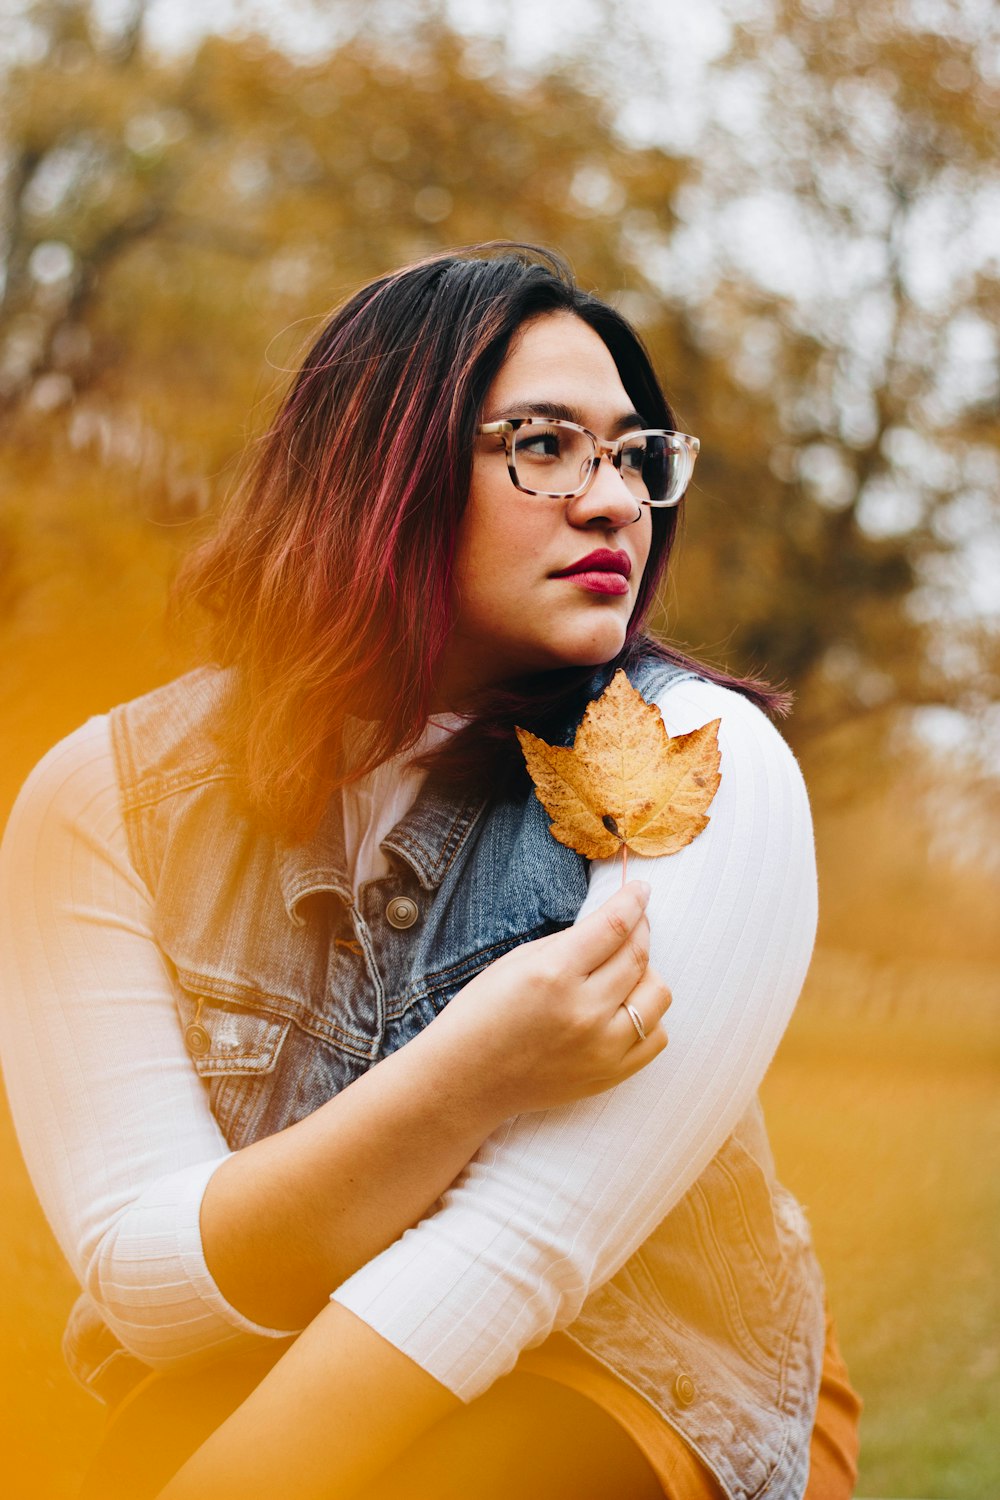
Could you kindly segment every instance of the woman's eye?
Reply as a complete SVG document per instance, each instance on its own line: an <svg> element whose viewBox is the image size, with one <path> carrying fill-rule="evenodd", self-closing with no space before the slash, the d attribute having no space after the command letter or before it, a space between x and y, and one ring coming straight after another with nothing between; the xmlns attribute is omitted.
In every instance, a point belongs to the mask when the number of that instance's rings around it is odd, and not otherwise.
<svg viewBox="0 0 1000 1500"><path fill-rule="evenodd" d="M517 448L518 456L536 460L556 459L561 456L563 439L557 429L533 430L527 433L521 432L518 437Z"/></svg>
<svg viewBox="0 0 1000 1500"><path fill-rule="evenodd" d="M636 444L623 449L621 457L621 467L623 471L631 473L641 474L647 454L645 444Z"/></svg>

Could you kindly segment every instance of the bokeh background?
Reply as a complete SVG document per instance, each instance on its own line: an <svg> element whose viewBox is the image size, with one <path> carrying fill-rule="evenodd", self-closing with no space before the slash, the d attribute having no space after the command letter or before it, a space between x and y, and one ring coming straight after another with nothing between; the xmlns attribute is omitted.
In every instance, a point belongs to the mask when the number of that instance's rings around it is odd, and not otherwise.
<svg viewBox="0 0 1000 1500"><path fill-rule="evenodd" d="M1000 23L987 0L710 0L695 6L644 0L391 0L185 4L185 0L1 0L0 18L0 819L30 766L61 733L184 668L190 649L162 628L171 570L210 520L303 343L330 307L373 274L442 247L506 237L552 245L643 329L685 427L703 448L660 629L706 658L789 684L798 702L787 728L814 797L824 906L817 955L800 1009L764 1088L780 1169L810 1211L851 1371L866 1400L861 1494L972 1500L1000 1492L1000 1313L995 1272L1000 1203L1000 950L996 679L1000 662L1000 407L998 403ZM5 1217L0 1279L7 1293L0 1403L10 1428L4 1455L18 1495L67 1498L99 1437L101 1413L62 1370L57 1340L74 1288L33 1198L5 1115L0 1140Z"/></svg>

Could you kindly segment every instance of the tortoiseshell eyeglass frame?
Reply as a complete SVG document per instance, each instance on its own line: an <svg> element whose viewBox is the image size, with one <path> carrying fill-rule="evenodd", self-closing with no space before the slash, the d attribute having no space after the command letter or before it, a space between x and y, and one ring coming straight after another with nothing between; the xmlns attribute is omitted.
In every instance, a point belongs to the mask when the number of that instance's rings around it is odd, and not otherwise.
<svg viewBox="0 0 1000 1500"><path fill-rule="evenodd" d="M677 495L660 501L635 496L637 503L656 508L669 508L678 505L683 498L692 478L695 461L700 450L700 440L690 435L667 429L640 429L628 432L614 442L603 440L582 425L562 418L526 417L508 419L481 424L476 428L479 436L499 436L503 441L509 475L514 486L523 493L557 499L575 498L585 493L595 481L601 457L606 457L622 476L621 457L626 445L639 436L666 438L675 452L683 452L687 460L687 471ZM519 429L529 425L564 428L586 435L593 446L594 454L587 473L581 484L572 490L557 492L530 488L519 480L514 461L514 436Z"/></svg>

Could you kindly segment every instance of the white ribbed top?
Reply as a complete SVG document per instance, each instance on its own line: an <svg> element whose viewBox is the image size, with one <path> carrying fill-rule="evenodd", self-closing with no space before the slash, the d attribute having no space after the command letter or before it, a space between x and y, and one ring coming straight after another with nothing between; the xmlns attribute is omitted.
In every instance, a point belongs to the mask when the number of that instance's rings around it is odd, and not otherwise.
<svg viewBox="0 0 1000 1500"><path fill-rule="evenodd" d="M602 1096L509 1122L490 1138L431 1215L344 1283L334 1296L463 1399L472 1399L512 1366L521 1350L572 1322L589 1290L612 1275L699 1175L751 1101L791 1013L808 965L816 916L815 866L808 805L798 768L780 736L746 699L690 679L667 687L659 700L670 733L680 733L721 715L722 781L707 830L680 854L655 860L629 859L629 873L651 881L652 961L673 989L668 1049L641 1073ZM248 1321L223 1299L204 1262L197 1218L205 1185L228 1151L183 1043L169 970L151 938L151 897L129 862L106 719L94 719L51 751L31 775L14 809L0 853L0 1046L15 1123L38 1195L65 1255L126 1346L153 1366L170 1366L219 1346L281 1334ZM390 828L416 795L421 777L413 774L379 797L354 796L352 844L382 857L357 820ZM620 882L619 865L595 861L582 917L608 896Z"/></svg>
<svg viewBox="0 0 1000 1500"><path fill-rule="evenodd" d="M395 756L344 789L342 795L344 850L355 898L366 881L382 877L391 871L390 861L381 848L381 842L412 806L427 772L414 766L413 761L435 748L467 721L462 715L440 714L430 719L416 745L407 752ZM363 726L365 721L353 720L353 724Z"/></svg>

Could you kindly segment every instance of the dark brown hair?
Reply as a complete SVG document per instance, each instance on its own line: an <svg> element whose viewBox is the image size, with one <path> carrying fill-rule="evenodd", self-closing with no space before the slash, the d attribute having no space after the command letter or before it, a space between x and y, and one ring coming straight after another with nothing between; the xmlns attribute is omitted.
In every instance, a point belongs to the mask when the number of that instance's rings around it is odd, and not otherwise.
<svg viewBox="0 0 1000 1500"><path fill-rule="evenodd" d="M536 247L504 244L433 257L372 281L332 315L313 344L214 536L191 557L179 581L179 592L210 611L213 652L220 664L234 668L226 733L243 775L248 803L265 823L293 838L310 832L336 789L417 740L429 714L437 669L451 629L455 540L469 490L475 431L487 392L520 325L538 314L571 311L597 332L613 357L626 391L647 426L672 429L676 424L641 340L620 313L579 287L560 258ZM515 721L541 733L586 698L594 667L540 674L484 695L472 723L438 756L455 784L495 781L520 763L512 728ZM731 679L642 634L675 537L678 510L654 508L651 550L618 666L648 651L748 694L766 707L780 708L780 697L761 683ZM347 765L342 749L347 716L378 721L363 759Z"/></svg>

